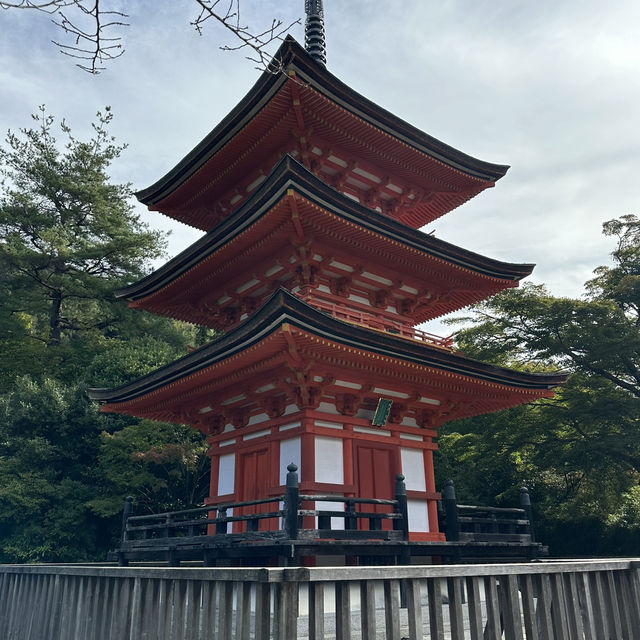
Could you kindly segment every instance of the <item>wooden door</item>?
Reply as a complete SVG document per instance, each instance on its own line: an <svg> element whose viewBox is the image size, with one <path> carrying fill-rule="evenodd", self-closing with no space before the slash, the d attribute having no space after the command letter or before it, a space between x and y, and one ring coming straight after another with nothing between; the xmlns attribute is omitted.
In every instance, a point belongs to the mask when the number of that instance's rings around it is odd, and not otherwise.
<svg viewBox="0 0 640 640"><path fill-rule="evenodd" d="M238 457L238 469L239 479L237 496L239 502L268 498L267 488L272 485L271 479L269 453L268 446L263 448L241 453ZM278 510L278 502L247 506L237 509L237 515L246 515L256 513L274 511ZM276 518L259 520L258 531L277 529L278 522ZM239 522L233 528L234 533L247 531L245 522Z"/></svg>
<svg viewBox="0 0 640 640"><path fill-rule="evenodd" d="M356 444L355 451L355 465L356 497L384 499L393 499L395 476L394 449L383 445L369 444ZM361 505L359 511L382 513L392 511L391 506ZM383 520L382 525L384 530L392 530L392 520ZM369 529L368 522L359 522L359 529Z"/></svg>

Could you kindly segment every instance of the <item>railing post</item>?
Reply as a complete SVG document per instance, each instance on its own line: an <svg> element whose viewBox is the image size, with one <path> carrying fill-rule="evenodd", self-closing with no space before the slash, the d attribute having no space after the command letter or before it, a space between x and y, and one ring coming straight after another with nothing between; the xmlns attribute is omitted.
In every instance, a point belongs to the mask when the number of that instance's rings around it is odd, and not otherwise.
<svg viewBox="0 0 640 640"><path fill-rule="evenodd" d="M458 518L458 513L457 504L454 486L452 480L448 480L445 484L442 494L443 498L443 504L446 518L445 523L445 536L447 541L454 542L459 541L460 529Z"/></svg>
<svg viewBox="0 0 640 640"><path fill-rule="evenodd" d="M401 519L393 522L398 522L398 528L402 533L403 540L408 540L409 538L408 510L407 503L407 496L406 491L405 476L401 474L396 474L395 491L395 499L397 502L397 512L401 515Z"/></svg>
<svg viewBox="0 0 640 640"><path fill-rule="evenodd" d="M345 504L345 530L356 530L358 527L357 517L356 515L355 502L352 500L346 499Z"/></svg>
<svg viewBox="0 0 640 640"><path fill-rule="evenodd" d="M530 497L527 487L522 487L520 490L520 507L524 510L529 523L528 529L531 540L531 542L535 542L535 535L532 508Z"/></svg>
<svg viewBox="0 0 640 640"><path fill-rule="evenodd" d="M123 513L122 518L122 522L121 539L123 542L127 540L127 526L128 518L131 516L133 508L133 497L129 496L125 498Z"/></svg>
<svg viewBox="0 0 640 640"><path fill-rule="evenodd" d="M133 498L129 496L125 498L122 519L121 542L121 548L117 551L118 565L123 567L128 565L128 561L122 548L123 544L128 540L127 530L128 518L132 515L133 507Z"/></svg>
<svg viewBox="0 0 640 640"><path fill-rule="evenodd" d="M172 534L174 518L172 513L168 513L166 516L165 523L165 537L169 538L172 537L171 532Z"/></svg>
<svg viewBox="0 0 640 640"><path fill-rule="evenodd" d="M288 471L286 479L286 490L284 503L285 513L285 530L289 539L293 540L297 539L298 531L299 488L298 477L297 473L298 467L292 463L287 466Z"/></svg>
<svg viewBox="0 0 640 640"><path fill-rule="evenodd" d="M217 507L216 519L225 519L225 521L216 523L216 535L227 534L228 524L226 520L227 516L227 507Z"/></svg>

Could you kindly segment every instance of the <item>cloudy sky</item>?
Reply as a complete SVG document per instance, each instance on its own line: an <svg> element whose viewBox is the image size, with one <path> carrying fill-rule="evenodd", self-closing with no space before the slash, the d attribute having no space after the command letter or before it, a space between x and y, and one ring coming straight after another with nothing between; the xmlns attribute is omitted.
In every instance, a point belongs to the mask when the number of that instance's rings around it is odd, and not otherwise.
<svg viewBox="0 0 640 640"><path fill-rule="evenodd" d="M640 1L631 0L396 0L325 0L329 70L362 94L426 132L473 156L513 167L496 187L426 228L445 240L501 260L538 263L532 280L546 283L555 295L579 296L594 267L607 262L612 240L601 236L601 222L628 213L639 213L640 168ZM43 102L50 112L66 119L76 133L89 132L88 125L97 109L110 104L115 114L113 133L130 146L111 171L115 181L131 181L136 190L151 185L199 142L251 87L259 73L241 52L223 53L217 46L234 41L213 25L199 37L190 25L197 12L194 0L138 0L126 3L113 1L111 6L127 6L130 26L123 31L124 55L96 77L81 71L49 41L62 38L46 15L28 11L0 11L0 132L30 125L29 115ZM243 18L257 30L276 17L288 23L303 15L304 0L242 0ZM146 217L152 226L171 230L171 256L198 238L198 233L156 213ZM290 31L299 42L304 40L300 24Z"/></svg>

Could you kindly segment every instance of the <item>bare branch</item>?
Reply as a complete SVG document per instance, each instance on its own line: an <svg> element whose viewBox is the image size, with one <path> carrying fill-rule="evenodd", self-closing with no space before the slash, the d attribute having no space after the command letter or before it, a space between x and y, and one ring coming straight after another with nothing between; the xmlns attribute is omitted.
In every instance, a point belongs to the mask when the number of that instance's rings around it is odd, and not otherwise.
<svg viewBox="0 0 640 640"><path fill-rule="evenodd" d="M195 0L200 8L199 14L191 23L199 34L202 35L204 24L212 18L232 33L240 42L236 45L223 45L218 48L224 51L235 51L247 48L251 53L245 57L251 61L256 63L259 69L264 70L269 69L275 73L280 72L279 68L274 69L271 65L272 57L267 51L268 46L273 42L279 40L294 26L300 23L300 18L287 25L278 19L273 19L270 27L259 33L252 33L247 26L240 21L240 0L229 0L227 4L221 4L221 0Z"/></svg>
<svg viewBox="0 0 640 640"><path fill-rule="evenodd" d="M79 11L80 18L88 20L88 28L82 28L77 21L73 22L59 9L57 13L60 17L60 21L53 20L65 33L73 38L74 44L70 45L54 41L60 48L61 53L80 60L89 60L88 64L78 63L78 67L92 74L96 74L105 69L104 64L121 56L124 52L120 40L120 36L108 37L105 33L108 28L129 26L122 19L127 18L127 14L117 11L107 11L100 8L100 0L94 0L92 5L85 6L78 0L74 5Z"/></svg>
<svg viewBox="0 0 640 640"><path fill-rule="evenodd" d="M42 11L53 16L52 22L71 38L71 43L53 42L63 54L81 61L76 66L90 73L96 74L105 69L105 64L119 57L124 53L120 35L112 35L114 31L127 26L128 15L120 11L106 10L101 3L105 0L0 0L0 9L29 9ZM255 34L241 19L240 0L193 0L198 7L199 13L191 23L197 32L202 36L205 23L212 19L233 34L237 43L219 46L222 51L235 51L245 49L250 54L245 57L255 63L260 70L268 69L276 73L282 70L272 65L272 56L267 51L270 44L283 38L292 27L300 23L300 18L288 24L274 18L270 26Z"/></svg>

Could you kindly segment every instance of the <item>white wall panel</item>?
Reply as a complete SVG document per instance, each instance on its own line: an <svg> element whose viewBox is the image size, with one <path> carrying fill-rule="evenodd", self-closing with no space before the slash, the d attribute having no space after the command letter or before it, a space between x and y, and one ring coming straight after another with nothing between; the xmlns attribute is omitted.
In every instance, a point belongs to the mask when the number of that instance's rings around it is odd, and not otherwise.
<svg viewBox="0 0 640 640"><path fill-rule="evenodd" d="M315 441L315 481L321 483L344 484L343 443L341 439L321 436L316 436Z"/></svg>
<svg viewBox="0 0 640 640"><path fill-rule="evenodd" d="M427 506L426 501L409 499L407 503L409 527L409 531L422 532L430 531L429 526Z"/></svg>
<svg viewBox="0 0 640 640"><path fill-rule="evenodd" d="M219 461L218 491L218 495L224 495L234 493L235 458L235 453L231 453L220 456Z"/></svg>
<svg viewBox="0 0 640 640"><path fill-rule="evenodd" d="M298 474L300 478L301 458L301 441L300 437L297 437L280 441L280 485L286 485L287 467L290 463L298 465Z"/></svg>
<svg viewBox="0 0 640 640"><path fill-rule="evenodd" d="M415 449L401 448L402 472L404 474L407 490L426 491L426 486L424 460L423 450L419 449Z"/></svg>

